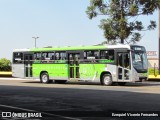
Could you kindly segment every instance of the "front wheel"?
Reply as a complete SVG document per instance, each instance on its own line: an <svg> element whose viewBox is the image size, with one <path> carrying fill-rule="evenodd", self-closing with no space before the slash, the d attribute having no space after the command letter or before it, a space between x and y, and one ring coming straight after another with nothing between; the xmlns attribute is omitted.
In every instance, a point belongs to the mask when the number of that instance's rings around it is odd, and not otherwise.
<svg viewBox="0 0 160 120"><path fill-rule="evenodd" d="M105 74L102 76L101 83L103 85L108 86L112 85L112 78L111 74Z"/></svg>
<svg viewBox="0 0 160 120"><path fill-rule="evenodd" d="M40 77L41 84L42 83L50 83L51 81L50 79L49 81L49 76L47 72L43 72Z"/></svg>

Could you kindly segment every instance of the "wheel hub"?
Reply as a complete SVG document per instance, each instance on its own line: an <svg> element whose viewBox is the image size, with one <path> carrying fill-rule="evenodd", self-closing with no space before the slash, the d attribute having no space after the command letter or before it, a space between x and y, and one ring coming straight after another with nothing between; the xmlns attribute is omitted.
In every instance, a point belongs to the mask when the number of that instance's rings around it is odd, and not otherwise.
<svg viewBox="0 0 160 120"><path fill-rule="evenodd" d="M47 76L45 75L42 76L42 81L45 82L47 82Z"/></svg>

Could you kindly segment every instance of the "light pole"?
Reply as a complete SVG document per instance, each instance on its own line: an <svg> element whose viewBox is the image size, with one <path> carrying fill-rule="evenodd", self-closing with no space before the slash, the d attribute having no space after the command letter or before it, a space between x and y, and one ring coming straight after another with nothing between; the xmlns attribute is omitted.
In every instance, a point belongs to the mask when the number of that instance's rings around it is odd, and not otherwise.
<svg viewBox="0 0 160 120"><path fill-rule="evenodd" d="M159 12L159 16L158 20L159 22L159 39L158 40L159 44L158 48L159 56L158 55L159 60L158 58L159 63L158 67L159 73L160 75L160 8L158 11Z"/></svg>
<svg viewBox="0 0 160 120"><path fill-rule="evenodd" d="M38 37L31 37L35 39L35 49L36 47L36 39L40 38Z"/></svg>

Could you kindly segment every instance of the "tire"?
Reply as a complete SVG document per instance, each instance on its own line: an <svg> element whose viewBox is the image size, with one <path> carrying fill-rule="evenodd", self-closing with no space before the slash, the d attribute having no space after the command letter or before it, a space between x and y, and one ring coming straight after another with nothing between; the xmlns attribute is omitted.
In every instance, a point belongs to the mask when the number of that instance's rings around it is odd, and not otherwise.
<svg viewBox="0 0 160 120"><path fill-rule="evenodd" d="M123 86L127 83L125 82L118 82L118 85Z"/></svg>
<svg viewBox="0 0 160 120"><path fill-rule="evenodd" d="M112 78L111 74L105 74L102 76L101 83L103 85L108 86L112 85Z"/></svg>
<svg viewBox="0 0 160 120"><path fill-rule="evenodd" d="M51 80L49 80L49 76L47 72L43 72L40 76L40 82L43 83L47 83L45 84L50 83L51 83Z"/></svg>
<svg viewBox="0 0 160 120"><path fill-rule="evenodd" d="M66 80L55 80L55 83L62 84L66 83L68 81Z"/></svg>

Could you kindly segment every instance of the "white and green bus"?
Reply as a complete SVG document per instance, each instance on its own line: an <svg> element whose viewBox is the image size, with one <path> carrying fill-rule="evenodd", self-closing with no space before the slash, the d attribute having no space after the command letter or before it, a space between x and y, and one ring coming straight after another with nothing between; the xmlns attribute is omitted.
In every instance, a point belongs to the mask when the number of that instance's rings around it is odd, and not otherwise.
<svg viewBox="0 0 160 120"><path fill-rule="evenodd" d="M135 45L123 45L105 45L89 46L67 47L40 48L24 49L18 49L14 50L13 54L12 71L12 76L17 77L29 79L40 79L40 82L44 83L48 83L54 80L57 83L64 83L71 80L88 81L95 82L99 82L103 85L112 85L112 83L118 83L119 85L123 85L128 82L136 82L148 79L148 64L146 52L145 48L143 46Z"/></svg>

